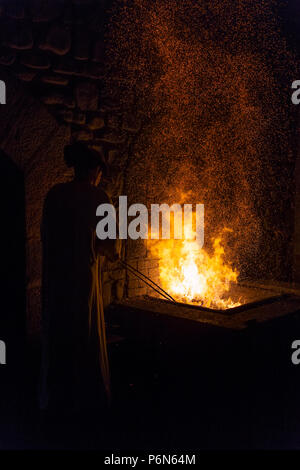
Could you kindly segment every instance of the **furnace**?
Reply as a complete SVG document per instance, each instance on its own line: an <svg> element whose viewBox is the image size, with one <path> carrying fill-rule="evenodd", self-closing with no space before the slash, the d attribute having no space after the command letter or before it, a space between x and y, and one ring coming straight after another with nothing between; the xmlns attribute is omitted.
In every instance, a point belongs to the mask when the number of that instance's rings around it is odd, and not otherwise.
<svg viewBox="0 0 300 470"><path fill-rule="evenodd" d="M281 285L269 287L264 287L257 284L239 284L233 288L231 294L233 298L243 295L244 300L243 304L225 309L216 309L190 303L177 303L159 297L158 294L142 296L123 300L119 305L128 310L135 312L146 312L154 315L171 317L204 324L217 326L222 328L234 330L242 330L247 328L256 324L261 324L275 319L279 319L291 314L299 313L300 307L300 289L294 288Z"/></svg>

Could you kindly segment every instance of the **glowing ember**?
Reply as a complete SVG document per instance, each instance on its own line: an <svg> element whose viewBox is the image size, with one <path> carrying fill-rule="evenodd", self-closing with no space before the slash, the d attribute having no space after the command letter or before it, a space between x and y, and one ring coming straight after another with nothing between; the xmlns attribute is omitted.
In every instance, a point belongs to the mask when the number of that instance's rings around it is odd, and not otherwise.
<svg viewBox="0 0 300 470"><path fill-rule="evenodd" d="M187 239L181 240L172 240L148 241L148 245L153 255L159 257L159 266L160 284L166 291L178 301L186 303L191 303L207 307L219 309L227 309L241 305L241 302L234 302L229 296L229 292L232 283L236 283L238 278L238 272L233 269L230 264L224 262L224 249L221 236L213 240L213 254L209 255L205 249L200 248L196 240Z"/></svg>

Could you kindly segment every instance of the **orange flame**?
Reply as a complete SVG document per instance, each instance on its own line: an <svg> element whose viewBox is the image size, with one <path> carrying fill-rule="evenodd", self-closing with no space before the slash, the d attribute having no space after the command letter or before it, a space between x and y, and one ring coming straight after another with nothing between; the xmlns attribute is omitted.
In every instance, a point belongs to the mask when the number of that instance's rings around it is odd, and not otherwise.
<svg viewBox="0 0 300 470"><path fill-rule="evenodd" d="M178 240L173 239L167 240L148 240L148 248L153 256L159 259L159 274L161 287L165 290L178 301L186 303L190 303L216 309L228 309L242 304L239 302L234 302L229 296L229 292L232 283L237 283L239 273L224 261L224 249L221 236L213 239L213 254L210 256L204 248L200 248L197 240L191 240L191 230L184 230L184 240ZM232 231L229 229L224 229L224 231Z"/></svg>

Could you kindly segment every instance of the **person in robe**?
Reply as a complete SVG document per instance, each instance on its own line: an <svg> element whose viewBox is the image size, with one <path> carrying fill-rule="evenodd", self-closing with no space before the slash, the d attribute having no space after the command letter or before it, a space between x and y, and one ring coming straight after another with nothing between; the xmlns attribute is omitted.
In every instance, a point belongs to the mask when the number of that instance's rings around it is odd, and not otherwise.
<svg viewBox="0 0 300 470"><path fill-rule="evenodd" d="M47 194L44 204L41 231L43 253L42 308L43 349L39 400L41 410L62 410L71 412L104 409L110 401L110 379L101 284L101 264L105 255L111 262L119 258L119 249L116 240L99 240L96 236L96 226L99 219L96 215L96 209L100 204L111 203L110 197L98 186L106 167L100 154L82 143L78 142L65 147L64 156L67 167L74 167L74 179L70 182L56 185Z"/></svg>

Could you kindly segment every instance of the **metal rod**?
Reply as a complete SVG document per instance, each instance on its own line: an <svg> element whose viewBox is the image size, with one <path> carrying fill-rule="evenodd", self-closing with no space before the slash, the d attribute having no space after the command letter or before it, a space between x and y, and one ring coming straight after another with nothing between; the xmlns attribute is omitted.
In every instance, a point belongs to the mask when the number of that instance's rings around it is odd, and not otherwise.
<svg viewBox="0 0 300 470"><path fill-rule="evenodd" d="M175 299L157 284L151 279L139 271L135 268L124 261L123 260L119 260L121 264L122 264L131 270L131 272L137 276L141 280L147 284L150 287L161 295L168 300L170 300L175 303L177 303ZM158 290L151 285L147 281L148 281L155 285L159 290Z"/></svg>
<svg viewBox="0 0 300 470"><path fill-rule="evenodd" d="M169 301L170 301L169 297L168 297L161 292L149 283L135 272L129 268L128 267L129 272L134 275L143 282L155 291L166 300Z"/></svg>

